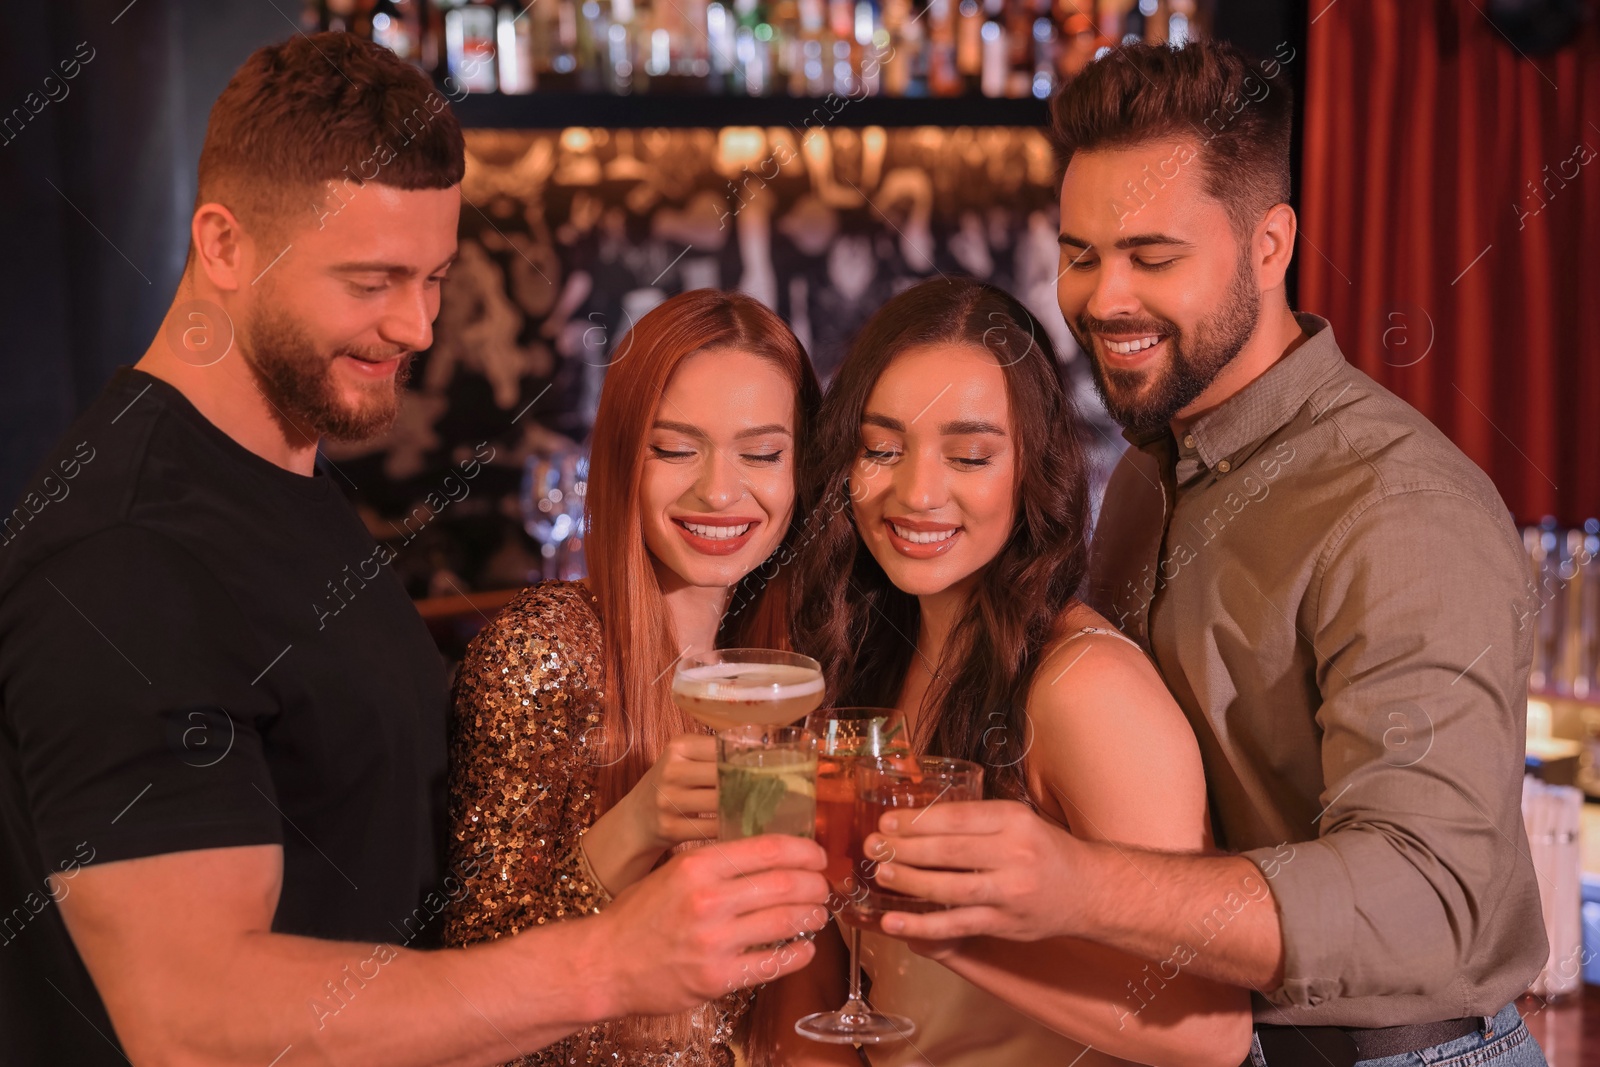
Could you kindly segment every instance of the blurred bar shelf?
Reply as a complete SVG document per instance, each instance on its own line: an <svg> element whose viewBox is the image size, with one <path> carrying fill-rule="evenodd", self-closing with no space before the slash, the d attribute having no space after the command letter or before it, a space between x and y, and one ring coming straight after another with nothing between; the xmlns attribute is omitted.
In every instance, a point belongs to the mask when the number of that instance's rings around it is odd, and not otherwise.
<svg viewBox="0 0 1600 1067"><path fill-rule="evenodd" d="M827 98L727 95L564 93L468 94L451 106L464 127L496 129L560 129L570 127L628 128L717 128L729 126L792 127L799 131L831 127L959 127L986 126L1044 127L1048 120L1048 102L1029 98L994 98L975 96L925 97L836 97L829 103Z"/></svg>

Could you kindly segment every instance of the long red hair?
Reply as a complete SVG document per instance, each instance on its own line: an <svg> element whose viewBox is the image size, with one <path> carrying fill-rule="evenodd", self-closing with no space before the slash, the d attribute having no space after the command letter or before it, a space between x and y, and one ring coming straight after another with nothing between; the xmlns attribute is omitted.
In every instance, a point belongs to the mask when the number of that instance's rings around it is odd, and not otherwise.
<svg viewBox="0 0 1600 1067"><path fill-rule="evenodd" d="M648 436L662 393L679 365L693 353L732 347L768 360L779 367L795 388L795 458L805 455L806 434L821 401L817 379L805 351L784 320L755 299L739 293L700 288L671 297L641 318L617 346L601 394L593 432L586 506L589 526L585 546L590 588L596 599L601 622L605 680L602 729L591 733L592 754L599 767L599 799L602 811L614 804L636 784L676 734L698 729L671 701L672 665L680 652L672 621L645 543L639 499ZM798 502L784 541L765 567L757 567L735 591L717 639L721 647L789 648L791 567L773 565L773 559L785 560L801 521Z"/></svg>

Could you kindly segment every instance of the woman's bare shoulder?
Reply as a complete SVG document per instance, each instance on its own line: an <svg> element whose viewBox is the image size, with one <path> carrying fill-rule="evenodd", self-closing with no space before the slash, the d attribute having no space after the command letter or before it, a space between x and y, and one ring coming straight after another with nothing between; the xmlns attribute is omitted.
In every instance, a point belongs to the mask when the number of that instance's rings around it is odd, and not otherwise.
<svg viewBox="0 0 1600 1067"><path fill-rule="evenodd" d="M1121 634L1106 619L1087 607L1077 603L1058 619L1057 632L1043 653L1030 688L1028 710L1034 730L1078 743L1114 744L1120 738L1132 741L1171 736L1184 750L1194 744L1192 730L1153 661L1138 644Z"/></svg>
<svg viewBox="0 0 1600 1067"><path fill-rule="evenodd" d="M1096 682L1111 681L1113 676L1119 679L1153 684L1165 692L1159 672L1142 647L1122 633L1099 613L1075 600L1058 616L1051 639L1042 651L1033 687L1037 694L1041 678L1046 681L1044 697L1061 683L1066 683L1069 691L1077 689L1092 676ZM1080 664L1084 668L1075 679L1068 680L1069 673L1079 669Z"/></svg>
<svg viewBox="0 0 1600 1067"><path fill-rule="evenodd" d="M1058 803L1073 831L1157 848L1199 848L1206 842L1205 789L1198 743L1190 724L1167 688L1157 668L1141 647L1119 634L1104 620L1086 608L1068 614L1040 664L1029 693L1028 716L1035 740L1029 758L1037 786Z"/></svg>

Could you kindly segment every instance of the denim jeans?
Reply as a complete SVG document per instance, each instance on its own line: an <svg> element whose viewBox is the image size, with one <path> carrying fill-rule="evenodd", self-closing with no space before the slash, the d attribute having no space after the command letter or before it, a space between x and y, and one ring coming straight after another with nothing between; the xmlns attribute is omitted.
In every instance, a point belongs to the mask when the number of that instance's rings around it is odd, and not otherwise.
<svg viewBox="0 0 1600 1067"><path fill-rule="evenodd" d="M1495 1015L1487 1029L1429 1047L1398 1055L1358 1061L1357 1067L1547 1067L1547 1062L1537 1042L1528 1031L1514 1002ZM1249 1063L1255 1067L1272 1067L1261 1054L1258 1043L1253 1041Z"/></svg>

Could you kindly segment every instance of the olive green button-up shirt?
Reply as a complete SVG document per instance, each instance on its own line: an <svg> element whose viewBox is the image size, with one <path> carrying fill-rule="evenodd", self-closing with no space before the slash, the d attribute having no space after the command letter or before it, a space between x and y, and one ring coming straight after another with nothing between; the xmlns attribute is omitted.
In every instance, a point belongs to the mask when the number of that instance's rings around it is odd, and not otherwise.
<svg viewBox="0 0 1600 1067"><path fill-rule="evenodd" d="M1492 483L1423 416L1345 361L1325 319L1299 315L1307 340L1175 440L1168 429L1135 439L1110 480L1097 527L1086 599L1149 651L1200 741L1218 845L1258 862L1281 913L1286 962L1283 986L1252 996L1259 1023L1380 1027L1494 1013L1527 988L1548 956L1538 891L1520 812L1527 688L1531 653L1527 581L1517 533ZM1196 929L1217 902L1196 902Z"/></svg>

